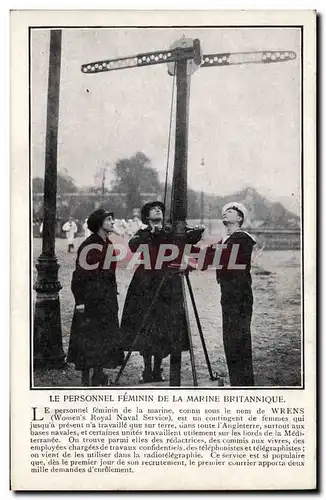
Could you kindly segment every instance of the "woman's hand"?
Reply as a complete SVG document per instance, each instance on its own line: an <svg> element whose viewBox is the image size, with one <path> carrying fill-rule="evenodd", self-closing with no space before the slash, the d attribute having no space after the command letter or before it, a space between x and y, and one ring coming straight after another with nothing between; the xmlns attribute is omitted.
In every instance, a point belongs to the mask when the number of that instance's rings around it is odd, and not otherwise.
<svg viewBox="0 0 326 500"><path fill-rule="evenodd" d="M196 231L200 231L204 232L206 230L206 226L202 224L194 226L190 229Z"/></svg>

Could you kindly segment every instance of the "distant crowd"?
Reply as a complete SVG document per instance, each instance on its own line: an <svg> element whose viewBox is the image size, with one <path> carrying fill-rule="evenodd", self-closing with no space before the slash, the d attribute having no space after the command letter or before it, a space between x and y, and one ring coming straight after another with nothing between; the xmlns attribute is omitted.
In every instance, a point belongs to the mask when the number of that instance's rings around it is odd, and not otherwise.
<svg viewBox="0 0 326 500"><path fill-rule="evenodd" d="M58 225L56 235L59 236L66 237L68 242L68 252L74 249L74 239L78 236L84 237L85 239L89 237L91 233L88 227L88 217L83 222L70 216L66 222L58 221ZM134 213L130 218L115 219L114 228L114 233L118 236L129 238L133 236L138 230L143 228L144 226L139 217L138 213ZM41 237L43 233L43 221L33 221L34 231L34 237L40 236Z"/></svg>

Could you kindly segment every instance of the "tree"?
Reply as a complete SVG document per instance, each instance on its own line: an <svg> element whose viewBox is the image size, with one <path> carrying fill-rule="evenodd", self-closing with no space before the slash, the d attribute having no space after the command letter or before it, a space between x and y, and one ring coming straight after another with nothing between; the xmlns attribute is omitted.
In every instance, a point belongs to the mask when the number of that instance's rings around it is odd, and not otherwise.
<svg viewBox="0 0 326 500"><path fill-rule="evenodd" d="M130 215L133 208L139 208L142 204L142 193L160 193L161 189L158 174L151 166L150 160L143 152L138 152L130 158L124 158L117 161L114 172L115 176L115 179L113 183L113 190L116 192L125 193L126 197L127 210Z"/></svg>
<svg viewBox="0 0 326 500"><path fill-rule="evenodd" d="M59 172L57 176L57 191L58 195L66 193L71 193L79 191L75 183L74 179L65 172Z"/></svg>
<svg viewBox="0 0 326 500"><path fill-rule="evenodd" d="M68 193L74 193L78 191L78 189L73 178L65 171L57 173L57 218L67 218L73 211L76 200L71 201L71 200L64 199L64 195ZM43 201L44 183L44 179L39 177L34 177L32 180L33 202L33 219L43 220Z"/></svg>
<svg viewBox="0 0 326 500"><path fill-rule="evenodd" d="M34 177L32 180L32 189L33 193L43 193L44 187L44 181L42 178L38 177Z"/></svg>
<svg viewBox="0 0 326 500"><path fill-rule="evenodd" d="M57 195L76 192L79 190L78 189L75 183L74 179L65 172L58 172L57 177ZM43 193L44 187L44 182L43 178L37 177L32 178L32 187L33 193Z"/></svg>

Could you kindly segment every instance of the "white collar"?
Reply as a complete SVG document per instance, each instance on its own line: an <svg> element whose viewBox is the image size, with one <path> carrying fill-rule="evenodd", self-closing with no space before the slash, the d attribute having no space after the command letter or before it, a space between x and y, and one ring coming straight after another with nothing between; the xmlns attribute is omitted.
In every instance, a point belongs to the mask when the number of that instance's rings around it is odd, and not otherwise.
<svg viewBox="0 0 326 500"><path fill-rule="evenodd" d="M225 236L222 240L222 244L235 233L237 232L241 232L247 235L248 236L256 243L256 241L254 237L249 233L248 232L243 230L242 228L237 228L233 233L229 235L225 235Z"/></svg>

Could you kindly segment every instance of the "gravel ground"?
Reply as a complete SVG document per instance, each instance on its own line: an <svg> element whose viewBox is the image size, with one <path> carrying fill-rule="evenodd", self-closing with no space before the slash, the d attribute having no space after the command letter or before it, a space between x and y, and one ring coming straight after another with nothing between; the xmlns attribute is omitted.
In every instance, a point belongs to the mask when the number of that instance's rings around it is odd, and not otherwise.
<svg viewBox="0 0 326 500"><path fill-rule="evenodd" d="M256 385L261 387L278 386L301 386L301 308L300 285L300 251L286 251L266 251L261 254L253 271L254 312L252 322L253 355ZM191 273L191 280L213 371L219 375L225 386L229 385L222 341L222 323L220 302L220 294L213 271L200 272L196 271ZM70 328L74 305L74 301L70 288L71 275L74 268L76 253L68 254L66 240L56 239L56 253L60 265L59 278L63 287L60 293L63 347L67 352ZM34 386L80 387L80 373L75 371L72 365L68 365L64 370L56 370L36 371L34 377ZM210 382L204 356L193 313L190 308L190 321L195 355L198 386L203 387L217 386L219 382ZM118 384L123 387L138 386L139 376L142 369L142 358L134 352ZM121 315L128 286L133 272L120 267L117 271L120 313ZM182 386L193 386L189 352L182 355ZM34 264L41 251L41 238L35 238L33 244ZM169 370L169 357L162 363L167 379ZM114 378L115 370L108 370L110 377ZM76 249L83 239L77 239L75 247ZM268 275L260 272L262 269L271 272ZM34 281L37 276L34 265ZM169 384L165 382L157 385L162 386Z"/></svg>

